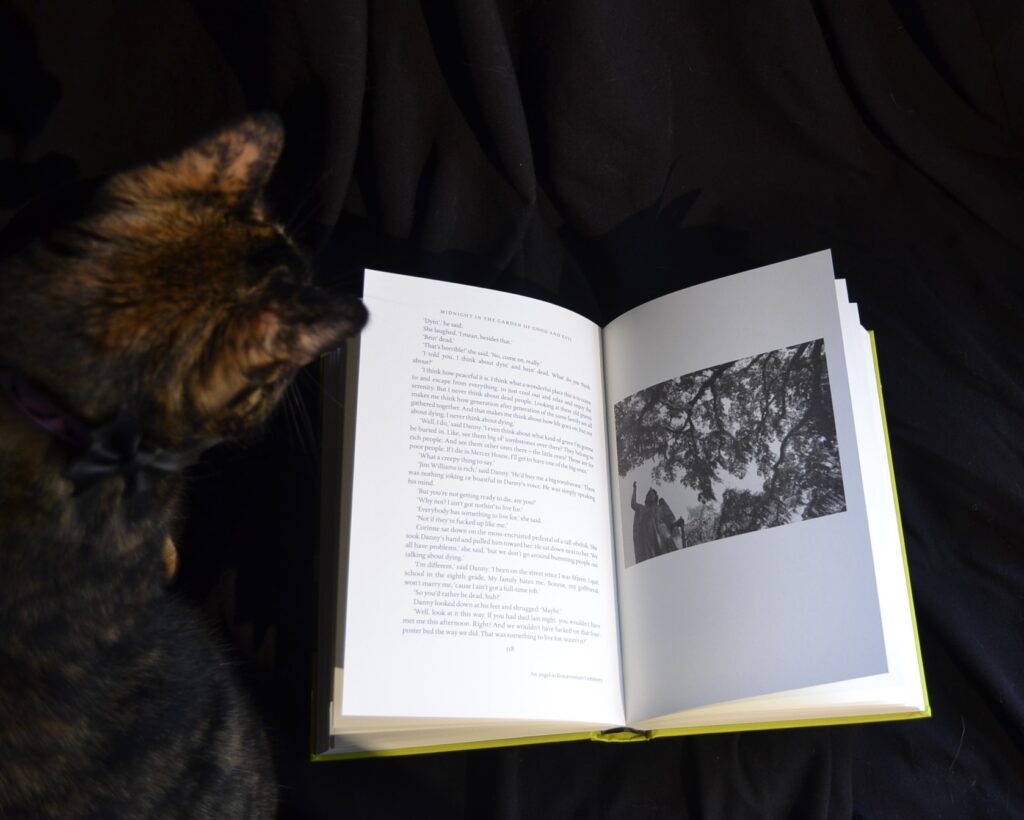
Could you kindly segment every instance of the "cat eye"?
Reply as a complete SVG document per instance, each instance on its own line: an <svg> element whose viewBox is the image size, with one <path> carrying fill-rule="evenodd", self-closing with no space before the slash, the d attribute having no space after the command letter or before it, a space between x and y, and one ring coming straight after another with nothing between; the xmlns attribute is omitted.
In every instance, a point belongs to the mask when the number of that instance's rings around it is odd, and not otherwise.
<svg viewBox="0 0 1024 820"><path fill-rule="evenodd" d="M272 385L281 379L285 374L286 364L279 362L253 367L246 372L246 376L250 384L255 384Z"/></svg>
<svg viewBox="0 0 1024 820"><path fill-rule="evenodd" d="M271 268L268 273L268 278L273 281L294 281L296 277L290 267L284 264L279 264Z"/></svg>
<svg viewBox="0 0 1024 820"><path fill-rule="evenodd" d="M286 301L293 297L302 284L295 272L286 266L281 265L274 268L269 272L267 290L270 295L279 300Z"/></svg>

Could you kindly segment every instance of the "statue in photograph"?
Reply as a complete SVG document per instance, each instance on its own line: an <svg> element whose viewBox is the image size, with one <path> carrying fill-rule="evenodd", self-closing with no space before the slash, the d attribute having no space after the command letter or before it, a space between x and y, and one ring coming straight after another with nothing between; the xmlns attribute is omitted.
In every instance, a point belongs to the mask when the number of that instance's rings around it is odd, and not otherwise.
<svg viewBox="0 0 1024 820"><path fill-rule="evenodd" d="M660 554L657 526L658 505L659 497L653 487L649 489L642 505L637 502L637 485L634 480L632 489L631 506L634 512L633 527L633 539L635 558L636 563L640 563L648 559Z"/></svg>

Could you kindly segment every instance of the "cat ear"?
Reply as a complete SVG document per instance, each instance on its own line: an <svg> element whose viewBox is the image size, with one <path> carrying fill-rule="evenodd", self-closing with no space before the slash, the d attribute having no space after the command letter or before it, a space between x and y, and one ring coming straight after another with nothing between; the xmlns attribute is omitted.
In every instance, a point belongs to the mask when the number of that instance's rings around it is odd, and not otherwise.
<svg viewBox="0 0 1024 820"><path fill-rule="evenodd" d="M235 124L223 128L201 139L174 157L115 178L115 190L131 195L141 188L146 194L205 193L219 194L233 207L254 203L269 179L283 149L284 131L278 116L270 111L248 116Z"/></svg>

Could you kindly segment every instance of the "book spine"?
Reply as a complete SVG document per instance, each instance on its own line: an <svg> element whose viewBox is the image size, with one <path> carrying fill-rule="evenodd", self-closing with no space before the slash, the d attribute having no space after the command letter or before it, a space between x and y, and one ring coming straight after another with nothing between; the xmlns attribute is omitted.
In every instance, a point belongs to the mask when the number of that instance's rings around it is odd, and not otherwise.
<svg viewBox="0 0 1024 820"><path fill-rule="evenodd" d="M651 739L651 733L647 731L638 730L628 727L617 727L596 733L592 736L592 740L600 742L616 743L645 741Z"/></svg>

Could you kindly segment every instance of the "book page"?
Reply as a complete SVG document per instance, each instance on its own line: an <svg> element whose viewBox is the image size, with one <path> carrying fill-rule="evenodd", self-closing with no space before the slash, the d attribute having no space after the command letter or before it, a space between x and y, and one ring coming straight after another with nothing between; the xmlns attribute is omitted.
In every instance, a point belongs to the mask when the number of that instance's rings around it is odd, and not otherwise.
<svg viewBox="0 0 1024 820"><path fill-rule="evenodd" d="M882 417L871 335L861 327L857 305L849 303L844 281L838 279L836 286L855 423L858 439L876 581L883 628L888 670L884 673L702 707L641 723L639 729L673 729L709 726L889 714L925 713L928 707L917 646L910 595Z"/></svg>
<svg viewBox="0 0 1024 820"><path fill-rule="evenodd" d="M620 609L627 720L637 722L690 708L886 672L887 666L835 285L828 254L817 254L700 285L641 306L607 326L604 335Z"/></svg>
<svg viewBox="0 0 1024 820"><path fill-rule="evenodd" d="M364 295L371 317L360 345L341 715L551 720L615 723L622 713L598 327L575 314L530 298L367 270Z"/></svg>

